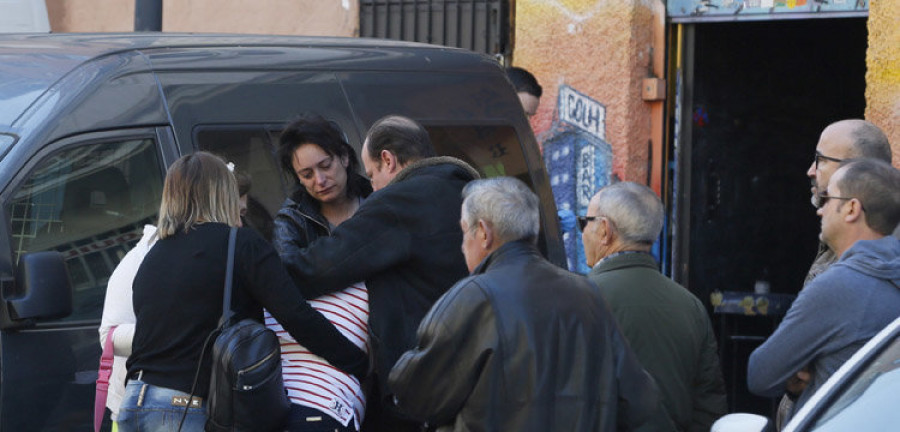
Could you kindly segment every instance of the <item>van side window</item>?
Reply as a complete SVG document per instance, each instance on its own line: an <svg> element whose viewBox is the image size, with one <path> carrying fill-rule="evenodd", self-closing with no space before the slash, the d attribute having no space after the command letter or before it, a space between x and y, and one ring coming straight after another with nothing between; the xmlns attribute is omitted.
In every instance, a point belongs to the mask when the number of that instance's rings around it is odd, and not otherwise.
<svg viewBox="0 0 900 432"><path fill-rule="evenodd" d="M513 127L505 126L479 125L475 126L426 126L437 155L455 157L469 163L485 178L508 176L518 178L534 191L538 192L532 180L521 144ZM546 257L550 249L545 233L546 218L556 216L542 213L543 224L538 239L538 248Z"/></svg>
<svg viewBox="0 0 900 432"><path fill-rule="evenodd" d="M154 140L149 139L132 139L123 141L106 142L79 146L55 153L41 160L5 208L10 221L14 259L30 252L56 250L64 255L73 289L73 313L63 321L100 319L108 278L123 256L141 237L144 224L156 224L164 176Z"/></svg>
<svg viewBox="0 0 900 432"><path fill-rule="evenodd" d="M223 157L226 161L235 163L235 171L249 176L252 185L248 194L247 209L244 219L246 224L257 230L263 237L270 241L274 225L273 218L281 206L286 195L284 180L274 152L277 135L262 126L252 125L238 126L200 126L195 132L195 139L200 150L207 151Z"/></svg>
<svg viewBox="0 0 900 432"><path fill-rule="evenodd" d="M509 126L426 126L436 152L440 155L455 157L465 161L477 169L483 177L509 176L518 178L527 184L530 188L534 188L521 146L513 127Z"/></svg>

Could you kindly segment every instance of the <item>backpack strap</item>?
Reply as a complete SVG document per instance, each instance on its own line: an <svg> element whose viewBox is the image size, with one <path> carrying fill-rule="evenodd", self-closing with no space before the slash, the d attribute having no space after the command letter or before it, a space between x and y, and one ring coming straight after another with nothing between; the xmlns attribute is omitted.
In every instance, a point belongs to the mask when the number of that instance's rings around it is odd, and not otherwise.
<svg viewBox="0 0 900 432"><path fill-rule="evenodd" d="M228 251L226 269L222 313L219 323L219 328L223 328L225 325L234 315L231 304L233 277L233 270L237 227L231 227L229 235Z"/></svg>
<svg viewBox="0 0 900 432"><path fill-rule="evenodd" d="M229 321L233 317L234 313L231 307L231 299L233 272L233 265L234 259L237 228L231 226L229 234L227 262L223 300L223 313L220 319L218 328L213 330L204 342L201 352L188 400L178 426L178 431L180 432L191 404L193 396L195 392L205 354L211 340L215 340L213 336L220 332Z"/></svg>

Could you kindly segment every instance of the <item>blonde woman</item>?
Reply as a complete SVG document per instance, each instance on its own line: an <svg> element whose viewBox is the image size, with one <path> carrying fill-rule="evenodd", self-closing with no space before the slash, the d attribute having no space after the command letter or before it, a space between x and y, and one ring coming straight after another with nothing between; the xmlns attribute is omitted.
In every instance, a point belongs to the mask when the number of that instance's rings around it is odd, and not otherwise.
<svg viewBox="0 0 900 432"><path fill-rule="evenodd" d="M240 226L238 189L233 175L220 158L204 151L181 157L170 167L164 186L158 226L158 242L148 253L135 276L133 294L136 323L131 355L127 363L129 380L119 413L118 424L120 432L176 430L185 407L177 403L189 395L205 339L216 326L221 314L229 227ZM357 376L365 375L368 363L366 354L344 337L326 318L309 306L290 279L273 248L250 228L240 228L236 238L232 307L238 318L253 318L262 322L264 306L296 340L337 367ZM182 430L203 430L206 419L205 404L190 408ZM195 395L205 399L208 392L210 364L207 355L201 367Z"/></svg>

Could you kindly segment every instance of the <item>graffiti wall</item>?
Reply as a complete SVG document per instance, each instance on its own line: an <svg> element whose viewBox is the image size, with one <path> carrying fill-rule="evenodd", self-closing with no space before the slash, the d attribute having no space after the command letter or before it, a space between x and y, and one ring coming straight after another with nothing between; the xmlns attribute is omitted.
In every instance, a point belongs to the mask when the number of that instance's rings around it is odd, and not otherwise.
<svg viewBox="0 0 900 432"><path fill-rule="evenodd" d="M641 81L648 76L652 55L652 21L654 16L664 15L664 6L660 0L525 0L515 2L515 48L512 64L531 70L545 90L538 112L532 119L532 126L541 145L558 209L585 216L590 198L614 178L646 183L648 172L648 141L650 137L650 109L641 96ZM580 231L574 227L563 233L570 269L586 273Z"/></svg>
<svg viewBox="0 0 900 432"><path fill-rule="evenodd" d="M563 84L558 90L558 105L556 118L552 126L542 137L544 161L551 180L551 185L558 209L576 215L585 215L590 199L599 189L609 183L611 167L611 147L605 140L605 124L606 110L605 106L572 88ZM580 233L571 227L562 234L570 270L586 273L590 270L586 265Z"/></svg>

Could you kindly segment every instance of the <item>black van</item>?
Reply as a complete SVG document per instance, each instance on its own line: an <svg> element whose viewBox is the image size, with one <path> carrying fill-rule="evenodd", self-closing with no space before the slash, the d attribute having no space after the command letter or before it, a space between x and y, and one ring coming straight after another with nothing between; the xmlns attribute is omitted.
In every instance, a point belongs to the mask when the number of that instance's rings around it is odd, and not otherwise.
<svg viewBox="0 0 900 432"><path fill-rule="evenodd" d="M280 129L299 112L312 110L338 122L358 152L367 127L386 114L402 114L424 123L439 153L467 160L485 176L512 175L527 182L542 198L542 250L555 264L566 265L554 203L537 145L518 100L502 69L489 57L457 49L402 42L359 39L217 35L140 34L56 35L0 35L0 270L0 431L49 430L90 430L100 345L97 331L108 277L126 251L136 243L145 223L155 223L166 167L181 155L202 149L221 154L253 178L252 196L263 218L275 214L293 182L281 176L272 150Z"/></svg>

